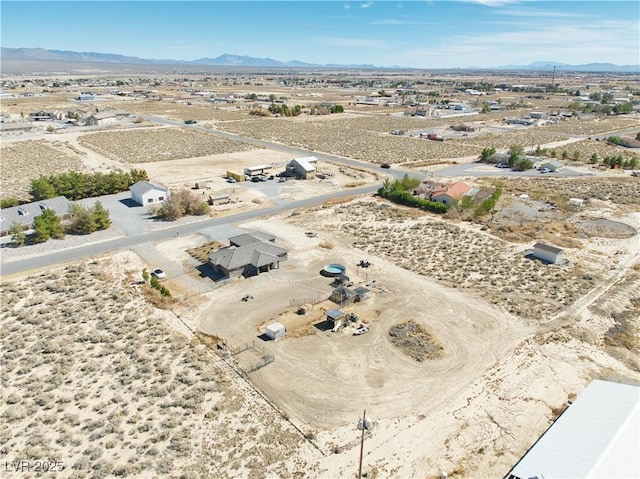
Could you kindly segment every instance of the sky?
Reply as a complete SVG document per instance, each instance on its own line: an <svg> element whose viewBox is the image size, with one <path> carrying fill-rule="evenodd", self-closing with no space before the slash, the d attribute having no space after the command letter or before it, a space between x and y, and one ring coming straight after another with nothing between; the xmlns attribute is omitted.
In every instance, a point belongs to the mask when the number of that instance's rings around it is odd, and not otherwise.
<svg viewBox="0 0 640 479"><path fill-rule="evenodd" d="M539 60L572 64L611 63L619 65L640 64L640 1L565 0L561 1L479 0L339 1L177 1L61 1L1 0L0 5L1 46L118 54L153 59L191 60L216 57L224 53L323 64L369 64L382 67L445 68L488 67L528 64Z"/></svg>

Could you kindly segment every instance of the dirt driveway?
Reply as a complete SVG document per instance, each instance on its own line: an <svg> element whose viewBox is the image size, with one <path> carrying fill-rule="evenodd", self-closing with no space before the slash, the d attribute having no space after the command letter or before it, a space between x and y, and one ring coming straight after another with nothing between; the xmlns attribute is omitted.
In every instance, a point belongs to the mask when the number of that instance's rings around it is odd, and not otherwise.
<svg viewBox="0 0 640 479"><path fill-rule="evenodd" d="M325 237L309 238L300 230L277 218L242 226L250 230L258 229L276 235L278 244L289 249L289 260L278 270L252 278L236 280L211 293L209 305L201 310L199 326L203 331L221 336L233 346L252 340L276 356L275 361L264 368L250 374L251 381L271 400L291 417L316 428L326 428L351 422L364 408L379 419L396 417L408 413L427 414L435 404L445 402L466 386L478 378L504 354L532 332L524 323L463 292L442 287L426 278L334 242L332 250L319 247L320 243L335 240ZM348 331L333 332L312 326L310 334L299 337L293 332L278 342L260 340L263 326L279 319L282 312L295 309L294 304L330 293L330 279L320 276L319 272L326 263L341 263L348 266L347 273L356 285L366 279L354 267L363 257L374 263L367 273L367 280L376 279L373 298L344 309L354 312L371 326L371 332L355 337ZM425 326L445 348L445 355L441 360L419 363L400 352L387 340L390 326L413 318ZM324 313L316 306L308 315L312 323L321 322ZM248 293L255 298L245 303L240 299Z"/></svg>

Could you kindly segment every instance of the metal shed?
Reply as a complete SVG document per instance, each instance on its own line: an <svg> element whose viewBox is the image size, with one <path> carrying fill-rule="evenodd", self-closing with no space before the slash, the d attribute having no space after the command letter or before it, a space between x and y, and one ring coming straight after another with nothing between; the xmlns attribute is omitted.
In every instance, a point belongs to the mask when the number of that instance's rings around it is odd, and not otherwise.
<svg viewBox="0 0 640 479"><path fill-rule="evenodd" d="M265 335L271 339L275 341L284 337L286 333L286 329L284 325L278 322L275 322L265 327Z"/></svg>

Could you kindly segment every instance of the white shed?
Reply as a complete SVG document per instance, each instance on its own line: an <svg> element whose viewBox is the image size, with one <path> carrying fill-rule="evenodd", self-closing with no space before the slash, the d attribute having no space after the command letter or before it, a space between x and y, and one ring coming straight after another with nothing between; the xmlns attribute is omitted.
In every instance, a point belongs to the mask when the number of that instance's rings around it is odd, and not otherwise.
<svg viewBox="0 0 640 479"><path fill-rule="evenodd" d="M265 331L266 336L275 341L284 337L286 333L286 329L284 325L278 322L276 322L266 326Z"/></svg>
<svg viewBox="0 0 640 479"><path fill-rule="evenodd" d="M149 204L163 202L170 196L169 190L165 187L161 185L147 181L141 180L130 187L131 199L138 204L144 206Z"/></svg>
<svg viewBox="0 0 640 479"><path fill-rule="evenodd" d="M550 245L542 243L535 243L533 251L533 256L553 264L557 264L562 262L563 249Z"/></svg>

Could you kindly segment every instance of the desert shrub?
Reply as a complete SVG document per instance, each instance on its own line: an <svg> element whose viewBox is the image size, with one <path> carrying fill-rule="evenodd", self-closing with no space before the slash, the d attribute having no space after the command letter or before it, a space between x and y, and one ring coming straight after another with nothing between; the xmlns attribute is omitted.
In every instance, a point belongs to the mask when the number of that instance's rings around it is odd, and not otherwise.
<svg viewBox="0 0 640 479"><path fill-rule="evenodd" d="M207 214L209 210L207 203L189 189L183 189L174 193L160 206L155 210L155 214L158 218L170 221L176 220L186 215L202 216Z"/></svg>

